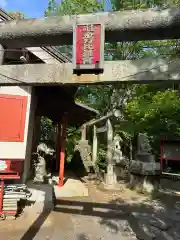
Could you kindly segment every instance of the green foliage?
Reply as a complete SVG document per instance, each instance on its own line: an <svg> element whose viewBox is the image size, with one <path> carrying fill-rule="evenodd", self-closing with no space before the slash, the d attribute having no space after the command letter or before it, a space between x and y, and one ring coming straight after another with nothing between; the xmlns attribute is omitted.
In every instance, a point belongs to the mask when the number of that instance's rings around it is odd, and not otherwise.
<svg viewBox="0 0 180 240"><path fill-rule="evenodd" d="M134 128L135 132L144 131L150 131L151 133L155 133L159 134L161 130L161 128L168 130L169 128L169 123L168 119L174 118L174 116L176 121L176 115L178 108L178 104L180 103L178 98L177 91L169 89L168 89L164 91L164 92L160 91L153 93L149 91L147 94L138 95L138 97L130 101L126 106L125 111L126 109L127 119L129 116L129 118L135 126Z"/></svg>
<svg viewBox="0 0 180 240"><path fill-rule="evenodd" d="M98 2L95 0L85 0L87 1L81 0L64 0L60 5L57 10L57 11L59 15L80 14L84 14L89 13L98 12L103 10L103 4L102 2Z"/></svg>
<svg viewBox="0 0 180 240"><path fill-rule="evenodd" d="M47 145L52 147L54 144L54 126L52 121L46 117L41 117L40 126L40 137L39 141L47 144Z"/></svg>
<svg viewBox="0 0 180 240"><path fill-rule="evenodd" d="M141 94L137 94L137 97L132 99L126 106L125 109L126 118L129 120L129 129L133 129L135 135L139 132L144 132L148 134L151 138L152 143L155 152L159 152L159 144L161 136L168 136L169 138L180 135L180 104L179 91L171 89L153 91L147 86L143 86L143 91L141 91Z"/></svg>
<svg viewBox="0 0 180 240"><path fill-rule="evenodd" d="M111 104L110 99L112 95L113 90L113 86L111 85L105 85L103 86L80 86L76 95L77 100L84 103L93 108L100 110L100 111L102 115L106 113L110 108L111 107L110 104Z"/></svg>
<svg viewBox="0 0 180 240"><path fill-rule="evenodd" d="M142 9L153 8L160 9L164 9L170 7L174 5L179 5L180 1L178 0L135 0L112 0L112 6L113 10L125 10Z"/></svg>
<svg viewBox="0 0 180 240"><path fill-rule="evenodd" d="M119 107L123 111L124 109L124 118L128 120L127 124L123 125L122 124L115 126L115 132L120 134L129 142L133 136L139 132L145 132L151 137L152 143L155 148L156 152L158 152L160 135L180 135L180 104L178 88L180 86L174 86L173 84L164 82L154 85L135 85L128 87L126 86L122 88L122 84L102 86L81 86L78 91L76 96L79 101L97 109L101 112L101 116L105 114L114 107ZM105 44L105 60L127 60L139 59L147 57L160 57L170 59L179 57L180 53L180 47L179 40L173 39L175 40L153 41L125 42ZM58 6L54 0L51 0L45 14L46 16L55 15L67 15L87 13L102 11L103 9L103 5L95 0L89 0L85 1L79 0L65 0ZM166 8L173 5L180 5L180 0L136 0L112 0L112 7L114 11L129 9L141 9L150 8L159 9ZM105 147L100 146L98 166L103 169L106 164L105 151ZM72 47L62 46L58 48L64 52L72 54ZM75 141L72 136L68 139L73 138L69 142L68 152L70 153L70 149ZM122 105L121 99L126 99Z"/></svg>
<svg viewBox="0 0 180 240"><path fill-rule="evenodd" d="M99 147L97 159L96 166L97 169L103 170L105 171L106 170L107 162L106 153L107 153L106 149L105 149L103 144L102 143Z"/></svg>
<svg viewBox="0 0 180 240"><path fill-rule="evenodd" d="M179 135L180 124L179 97L178 91L173 89L179 88L178 83L176 86L171 83L166 83L162 83L153 85L134 85L131 89L130 98L124 106L124 117L129 121L118 129L121 134L123 130L125 132L129 135L133 136L139 132L146 132L150 137L152 146L154 147L154 152L159 153L159 140L161 136L174 136ZM159 41L142 41L130 43L119 43L109 44L105 47L111 50L111 59L115 60L138 59L148 57L161 57L170 59L179 57L180 49L179 40L169 40ZM112 2L114 10L135 9L153 7L159 9L166 8L173 5L179 5L180 1L161 1L163 0L155 1L123 1L113 0ZM116 92L116 99L119 92L117 87L114 91Z"/></svg>
<svg viewBox="0 0 180 240"><path fill-rule="evenodd" d="M55 0L49 0L48 6L46 10L45 9L45 14L46 18L47 16L51 16L56 15L57 8L58 6Z"/></svg>
<svg viewBox="0 0 180 240"><path fill-rule="evenodd" d="M87 1L81 0L65 0L60 3L62 4L57 4L55 0L50 0L49 3L47 10L45 12L45 16L50 16L54 15L58 16L69 15L84 14L89 13L98 12L103 10L103 4L102 2L98 2L95 0L85 0Z"/></svg>
<svg viewBox="0 0 180 240"><path fill-rule="evenodd" d="M67 152L66 156L66 160L68 163L71 162L74 152L75 145L77 144L80 139L81 133L80 129L77 129L72 127L70 128L71 127L68 128L67 141L66 152Z"/></svg>

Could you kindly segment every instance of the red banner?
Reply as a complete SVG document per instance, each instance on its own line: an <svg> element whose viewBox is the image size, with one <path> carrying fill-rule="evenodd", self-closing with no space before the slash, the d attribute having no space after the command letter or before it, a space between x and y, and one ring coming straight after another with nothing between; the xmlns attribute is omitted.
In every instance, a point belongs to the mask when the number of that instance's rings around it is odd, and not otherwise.
<svg viewBox="0 0 180 240"><path fill-rule="evenodd" d="M80 25L76 27L76 64L86 65L89 64L95 64L98 62L100 62L101 52L101 25L99 24L93 24L89 25Z"/></svg>

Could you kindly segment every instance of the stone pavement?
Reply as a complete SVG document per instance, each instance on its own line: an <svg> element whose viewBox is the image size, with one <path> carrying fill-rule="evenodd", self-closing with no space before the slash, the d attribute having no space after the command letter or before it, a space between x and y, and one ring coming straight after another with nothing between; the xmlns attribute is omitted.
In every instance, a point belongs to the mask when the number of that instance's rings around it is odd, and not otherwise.
<svg viewBox="0 0 180 240"><path fill-rule="evenodd" d="M89 185L89 197L73 198L57 200L57 203L54 211L44 212L39 211L37 206L36 211L29 207L27 208L25 213L18 220L8 220L0 222L0 239L11 240L29 240L33 239L38 240L86 240L106 240L113 239L128 240L139 239L148 240L152 239L159 240L176 240L180 239L180 211L179 204L180 198L179 196L173 197L173 203L172 200L172 196L162 196L159 201L155 200L150 200L146 197L135 193L135 192L122 188L122 190L117 192L101 191L95 185Z"/></svg>
<svg viewBox="0 0 180 240"><path fill-rule="evenodd" d="M55 197L59 199L59 198L72 197L87 197L88 195L88 189L82 181L71 172L69 170L66 174L64 181L64 185L60 188L59 188L58 184L59 180L59 176L55 177L54 176L52 180L58 185L56 185L54 185L54 189Z"/></svg>

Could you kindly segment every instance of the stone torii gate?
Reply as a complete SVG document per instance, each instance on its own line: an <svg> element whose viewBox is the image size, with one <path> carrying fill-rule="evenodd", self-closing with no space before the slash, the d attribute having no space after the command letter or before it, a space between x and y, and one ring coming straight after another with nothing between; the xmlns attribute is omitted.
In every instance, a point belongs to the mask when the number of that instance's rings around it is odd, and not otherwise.
<svg viewBox="0 0 180 240"><path fill-rule="evenodd" d="M72 16L57 17L40 19L29 19L0 23L0 33L1 55L0 59L3 59L4 49L9 48L16 48L53 45L63 45L72 44L73 25L87 23L93 24L97 22L105 26L105 38L106 42L130 41L149 40L175 39L180 37L179 26L180 28L180 8L173 8L160 11L152 10L153 9L106 13L102 13ZM2 65L0 67L0 86L35 86L65 84L69 85L90 84L105 84L114 82L143 83L148 83L154 81L179 81L180 77L179 66L180 60L176 59L172 61L168 61L163 59L151 59L147 59L130 61L131 60L123 61L105 62L104 67L104 73L97 75L89 74L77 76L73 74L73 67L71 63L45 64ZM150 164L151 166L151 171L154 164Z"/></svg>
<svg viewBox="0 0 180 240"><path fill-rule="evenodd" d="M77 15L58 17L52 17L36 19L29 19L14 21L10 21L0 24L0 43L4 46L11 46L11 48L17 48L37 46L58 45L65 45L72 44L73 40L72 36L74 24L95 23L102 23L105 27L105 34L106 42L132 41L147 40L159 40L180 38L180 34L178 30L180 26L180 8L170 8L162 11L151 9L126 11L97 13L95 14Z"/></svg>
<svg viewBox="0 0 180 240"><path fill-rule="evenodd" d="M72 44L73 36L73 25L78 24L83 24L84 22L93 23L102 23L105 27L105 42L149 40L175 39L180 37L179 29L180 25L180 8L173 8L160 11L151 9L145 10L140 10L106 13L102 13L71 16L53 17L38 19L29 19L14 21L9 21L0 23L0 44L6 49L50 45L57 45ZM146 83L154 81L169 80L175 81L180 80L179 71L179 60L175 59L171 61L160 59L149 58L140 60L130 60L110 62L105 62L104 69L104 73L99 75L82 75L79 77L73 74L73 69L71 63L41 65L35 64L22 65L0 66L0 72L1 76L0 81L0 85L22 85L63 84L96 84L117 82L142 83ZM3 55L3 49L1 49L1 60Z"/></svg>

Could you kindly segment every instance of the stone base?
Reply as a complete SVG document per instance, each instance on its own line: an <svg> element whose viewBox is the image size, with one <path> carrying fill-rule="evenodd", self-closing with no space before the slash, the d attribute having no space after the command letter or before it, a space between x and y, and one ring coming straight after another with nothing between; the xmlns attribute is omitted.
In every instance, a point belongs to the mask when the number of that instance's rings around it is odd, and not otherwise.
<svg viewBox="0 0 180 240"><path fill-rule="evenodd" d="M136 154L136 159L137 161L146 162L152 163L155 162L155 155L154 155L150 153L145 153L141 152L140 154L140 152Z"/></svg>
<svg viewBox="0 0 180 240"><path fill-rule="evenodd" d="M108 174L108 172L105 176L105 184L108 185L113 185L117 183L117 177L115 173L113 174Z"/></svg>
<svg viewBox="0 0 180 240"><path fill-rule="evenodd" d="M117 181L125 180L128 181L129 179L129 174L127 173L127 169L125 169L125 168L120 166L116 166L114 171L115 171L117 177Z"/></svg>
<svg viewBox="0 0 180 240"><path fill-rule="evenodd" d="M122 187L117 183L118 184L109 185L111 184L102 183L98 185L98 189L102 191L122 191Z"/></svg>
<svg viewBox="0 0 180 240"><path fill-rule="evenodd" d="M44 182L44 178L39 178L35 177L33 180L34 183L37 184L43 184Z"/></svg>
<svg viewBox="0 0 180 240"><path fill-rule="evenodd" d="M156 191L158 191L160 183L160 175L156 175L149 176L151 175L146 176L133 174L131 172L130 176L130 180L129 185L131 189L134 189L141 192L145 193L152 193Z"/></svg>
<svg viewBox="0 0 180 240"><path fill-rule="evenodd" d="M54 187L55 198L58 199L64 198L79 197L86 197L90 194L88 194L88 189L85 185L85 184L80 181L79 179L74 177L72 180L72 178L68 178L64 185L61 187L60 187L56 185Z"/></svg>
<svg viewBox="0 0 180 240"><path fill-rule="evenodd" d="M114 166L111 164L110 163L107 167L107 174L105 174L105 184L108 185L113 185L117 183L117 178L116 174L114 170Z"/></svg>
<svg viewBox="0 0 180 240"><path fill-rule="evenodd" d="M155 175L160 175L161 171L160 167L160 163L154 162L144 162L140 161L132 160L130 166L130 172L134 174L147 176L147 175L151 176L153 175L157 176Z"/></svg>

